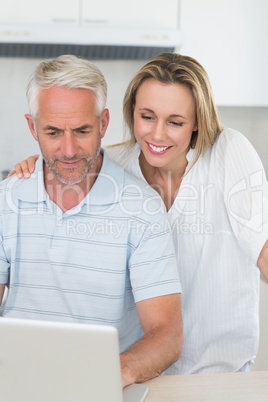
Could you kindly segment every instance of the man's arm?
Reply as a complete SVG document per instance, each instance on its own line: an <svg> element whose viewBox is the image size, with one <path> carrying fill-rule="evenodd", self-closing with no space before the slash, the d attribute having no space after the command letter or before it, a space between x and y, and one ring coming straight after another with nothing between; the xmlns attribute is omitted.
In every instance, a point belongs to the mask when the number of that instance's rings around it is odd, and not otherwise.
<svg viewBox="0 0 268 402"><path fill-rule="evenodd" d="M267 240L263 247L261 251L258 259L257 264L263 276L268 283L268 240Z"/></svg>
<svg viewBox="0 0 268 402"><path fill-rule="evenodd" d="M137 307L140 321L145 335L120 356L122 380L123 387L130 384L146 381L157 376L173 363L179 359L182 350L183 340L180 294L172 294L164 296L157 297L138 302Z"/></svg>
<svg viewBox="0 0 268 402"><path fill-rule="evenodd" d="M0 284L0 305L1 305L5 289L6 284L5 286L5 284Z"/></svg>

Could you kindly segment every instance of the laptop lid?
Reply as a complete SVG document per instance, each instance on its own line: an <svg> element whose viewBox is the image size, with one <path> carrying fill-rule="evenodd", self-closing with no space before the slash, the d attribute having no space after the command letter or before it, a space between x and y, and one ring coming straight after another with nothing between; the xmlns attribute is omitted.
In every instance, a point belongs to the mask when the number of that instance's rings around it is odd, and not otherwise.
<svg viewBox="0 0 268 402"><path fill-rule="evenodd" d="M138 402L143 401L148 388L143 385L134 385L124 389L124 400L122 392L119 355L118 336L117 331L114 327L90 325L4 318L0 318L0 371L1 401L6 402L64 402L84 401L105 402Z"/></svg>

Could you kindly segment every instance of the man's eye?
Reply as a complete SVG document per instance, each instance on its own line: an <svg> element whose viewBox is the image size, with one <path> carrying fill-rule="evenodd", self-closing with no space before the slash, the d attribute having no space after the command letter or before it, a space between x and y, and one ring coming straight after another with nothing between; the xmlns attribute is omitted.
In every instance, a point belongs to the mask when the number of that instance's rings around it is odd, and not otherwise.
<svg viewBox="0 0 268 402"><path fill-rule="evenodd" d="M85 129L76 129L74 132L75 135L87 135L90 131L91 130Z"/></svg>
<svg viewBox="0 0 268 402"><path fill-rule="evenodd" d="M54 131L55 132L47 132L47 135L52 136L54 136L58 133Z"/></svg>

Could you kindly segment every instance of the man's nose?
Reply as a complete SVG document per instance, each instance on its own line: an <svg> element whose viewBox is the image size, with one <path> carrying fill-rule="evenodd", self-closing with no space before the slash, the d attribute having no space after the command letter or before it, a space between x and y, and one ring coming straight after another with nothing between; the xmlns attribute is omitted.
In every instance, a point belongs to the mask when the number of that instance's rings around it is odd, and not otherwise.
<svg viewBox="0 0 268 402"><path fill-rule="evenodd" d="M77 153L77 145L76 143L77 141L75 137L72 133L65 133L62 140L63 140L62 145L62 153L67 157L71 157Z"/></svg>

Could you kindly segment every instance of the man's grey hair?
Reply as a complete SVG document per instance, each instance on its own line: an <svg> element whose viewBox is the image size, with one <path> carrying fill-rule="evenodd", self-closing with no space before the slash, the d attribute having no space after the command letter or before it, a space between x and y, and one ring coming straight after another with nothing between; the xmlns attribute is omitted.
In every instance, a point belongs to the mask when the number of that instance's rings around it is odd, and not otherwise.
<svg viewBox="0 0 268 402"><path fill-rule="evenodd" d="M36 120L38 116L38 98L40 90L55 87L61 87L91 90L95 95L96 99L97 113L100 116L105 108L107 96L107 83L101 71L92 63L87 60L71 55L62 55L56 58L45 60L38 65L30 78L27 88L27 96L29 108L29 112L34 120Z"/></svg>

